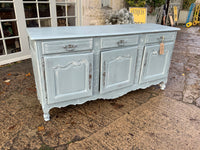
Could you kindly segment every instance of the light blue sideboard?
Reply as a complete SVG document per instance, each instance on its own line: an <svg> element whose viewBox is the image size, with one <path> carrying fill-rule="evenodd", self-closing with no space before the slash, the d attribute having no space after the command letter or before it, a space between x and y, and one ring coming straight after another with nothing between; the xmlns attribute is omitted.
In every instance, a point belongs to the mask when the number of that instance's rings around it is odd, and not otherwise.
<svg viewBox="0 0 200 150"><path fill-rule="evenodd" d="M142 88L146 88L152 85L160 84L161 89L164 89L167 81L170 62L178 29L178 28L163 26L155 24L132 24L128 25L116 25L94 26L70 27L27 28L30 41L30 47L32 54L32 61L38 97L42 106L45 121L50 121L49 110L54 107L64 107L71 104L81 104L90 100L95 100L99 98L108 99L116 98L125 94L130 91ZM160 44L164 42L164 54L160 53Z"/></svg>

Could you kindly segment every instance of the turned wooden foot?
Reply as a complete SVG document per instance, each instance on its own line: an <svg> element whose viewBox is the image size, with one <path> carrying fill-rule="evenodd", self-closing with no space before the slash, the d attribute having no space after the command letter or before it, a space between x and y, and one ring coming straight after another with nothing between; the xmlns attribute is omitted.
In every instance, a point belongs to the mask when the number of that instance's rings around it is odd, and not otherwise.
<svg viewBox="0 0 200 150"><path fill-rule="evenodd" d="M163 82L162 81L159 85L161 90L164 90L166 88L166 84Z"/></svg>
<svg viewBox="0 0 200 150"><path fill-rule="evenodd" d="M45 121L49 121L50 120L50 116L49 111L48 113L44 113L43 116Z"/></svg>

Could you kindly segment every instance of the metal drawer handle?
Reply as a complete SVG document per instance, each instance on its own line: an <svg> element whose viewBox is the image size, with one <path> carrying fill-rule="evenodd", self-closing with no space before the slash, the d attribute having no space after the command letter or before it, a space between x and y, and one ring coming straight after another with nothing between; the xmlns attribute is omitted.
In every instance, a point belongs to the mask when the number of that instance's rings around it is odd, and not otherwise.
<svg viewBox="0 0 200 150"><path fill-rule="evenodd" d="M158 53L155 49L152 53L154 55L158 55Z"/></svg>
<svg viewBox="0 0 200 150"><path fill-rule="evenodd" d="M78 47L78 45L74 45L68 44L70 45L66 45L62 48L65 48L67 50L73 50Z"/></svg>
<svg viewBox="0 0 200 150"><path fill-rule="evenodd" d="M121 40L117 42L118 46L124 46L126 44L124 43L128 43L124 40Z"/></svg>

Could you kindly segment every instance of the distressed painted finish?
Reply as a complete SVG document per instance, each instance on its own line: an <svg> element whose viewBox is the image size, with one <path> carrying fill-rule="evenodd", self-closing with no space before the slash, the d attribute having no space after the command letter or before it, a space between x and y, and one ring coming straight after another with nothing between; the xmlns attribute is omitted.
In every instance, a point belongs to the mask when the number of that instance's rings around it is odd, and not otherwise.
<svg viewBox="0 0 200 150"><path fill-rule="evenodd" d="M101 53L101 67L100 86L100 92L101 94L109 92L114 90L133 85L134 83L134 78L135 68L137 56L137 47L130 47L126 48L123 48L118 50L110 51L106 51Z"/></svg>
<svg viewBox="0 0 200 150"><path fill-rule="evenodd" d="M52 56L48 56L44 57L45 67L45 79L47 91L47 104L51 104L78 98L92 96L92 76L93 70L92 72L93 58L92 53L76 55L66 55Z"/></svg>
<svg viewBox="0 0 200 150"><path fill-rule="evenodd" d="M51 108L58 107L64 107L71 104L81 104L89 100L95 100L99 98L106 99L111 99L116 98L136 89L146 88L152 85L160 84L161 89L164 89L167 80L171 57L178 28L169 27L153 24L143 24L141 25L125 25L103 26L69 27L45 28L36 29L32 27L28 29L34 74L35 78L38 98L42 106L45 121L50 120L49 111ZM164 42L164 54L160 55L159 51L161 42Z"/></svg>
<svg viewBox="0 0 200 150"><path fill-rule="evenodd" d="M172 54L173 48L173 43L169 42L171 43L165 43L164 52L164 54L162 55L159 54L160 49L160 45L159 44L155 44L150 46L145 46L144 50L143 65L142 63L143 68L141 72L141 83L149 82L155 80L159 78L164 78L168 75L167 71L168 71L170 65L170 61L169 61Z"/></svg>

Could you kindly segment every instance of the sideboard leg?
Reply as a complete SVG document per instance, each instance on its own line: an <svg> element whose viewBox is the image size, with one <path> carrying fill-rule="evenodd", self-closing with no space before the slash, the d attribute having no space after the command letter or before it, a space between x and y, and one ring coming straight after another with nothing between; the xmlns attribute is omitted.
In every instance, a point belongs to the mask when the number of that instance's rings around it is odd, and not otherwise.
<svg viewBox="0 0 200 150"><path fill-rule="evenodd" d="M50 116L49 112L45 112L43 115L45 121L49 121L50 120Z"/></svg>
<svg viewBox="0 0 200 150"><path fill-rule="evenodd" d="M164 90L166 87L166 83L162 82L159 84L161 90Z"/></svg>

